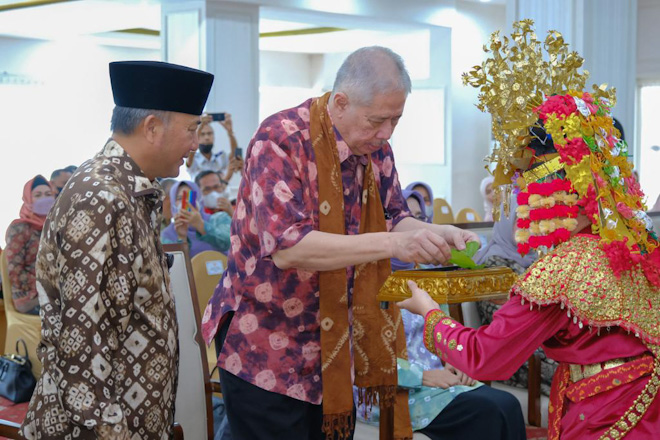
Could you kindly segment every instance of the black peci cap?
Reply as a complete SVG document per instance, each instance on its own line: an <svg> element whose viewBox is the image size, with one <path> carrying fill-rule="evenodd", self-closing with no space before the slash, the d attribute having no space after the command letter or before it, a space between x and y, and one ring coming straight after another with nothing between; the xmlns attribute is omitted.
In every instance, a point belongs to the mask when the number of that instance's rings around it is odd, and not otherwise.
<svg viewBox="0 0 660 440"><path fill-rule="evenodd" d="M203 71L169 63L150 61L111 62L109 67L112 90L115 104L122 107L170 111L196 115L201 115L206 102L215 76Z"/></svg>

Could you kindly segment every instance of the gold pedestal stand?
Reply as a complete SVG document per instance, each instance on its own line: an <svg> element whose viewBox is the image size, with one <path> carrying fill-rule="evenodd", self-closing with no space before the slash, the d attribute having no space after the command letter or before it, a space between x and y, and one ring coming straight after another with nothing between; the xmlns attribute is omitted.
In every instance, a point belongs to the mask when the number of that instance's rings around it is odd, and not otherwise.
<svg viewBox="0 0 660 440"><path fill-rule="evenodd" d="M506 298L511 287L518 277L509 267L496 267L481 269L459 269L455 267L444 267L446 268L398 271L390 275L379 291L377 299L382 302L398 302L410 297L411 292L407 285L408 280L415 281L420 288L428 292L434 300L440 304L455 304L465 302Z"/></svg>

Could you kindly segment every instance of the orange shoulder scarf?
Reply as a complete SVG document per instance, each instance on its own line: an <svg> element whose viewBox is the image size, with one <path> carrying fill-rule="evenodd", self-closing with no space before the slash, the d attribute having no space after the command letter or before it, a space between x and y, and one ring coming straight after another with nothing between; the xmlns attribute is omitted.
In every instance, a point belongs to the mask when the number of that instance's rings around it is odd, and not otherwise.
<svg viewBox="0 0 660 440"><path fill-rule="evenodd" d="M359 389L360 401L370 405L380 402L382 408L391 408L394 403L394 439L412 439L412 434L408 404L408 393L404 390L397 391L397 357L406 357L405 335L399 310L394 307L384 310L380 308L376 296L380 287L391 273L389 259L356 266L352 304L353 319L352 346L348 314L347 276L345 268L320 272L320 310L324 430L327 436L335 432L343 439L349 435L353 405L353 393L351 377L351 358L355 368L355 384ZM327 109L330 92L312 101L310 111L310 130L318 173L320 225L321 232L345 235L343 187L340 163L333 128ZM370 157L364 175L360 233L387 231L385 217Z"/></svg>

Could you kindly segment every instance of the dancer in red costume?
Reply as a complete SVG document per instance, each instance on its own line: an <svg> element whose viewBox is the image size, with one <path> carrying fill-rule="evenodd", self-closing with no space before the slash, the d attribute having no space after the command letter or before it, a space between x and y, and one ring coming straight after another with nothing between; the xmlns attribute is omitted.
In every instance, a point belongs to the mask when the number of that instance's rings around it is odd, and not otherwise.
<svg viewBox="0 0 660 440"><path fill-rule="evenodd" d="M498 186L511 182L518 192L517 243L522 255L534 248L543 255L512 287L510 300L494 315L492 324L476 329L465 328L443 313L426 292L409 282L413 297L398 304L403 308L426 317L425 340L426 347L468 375L481 380L507 379L540 346L561 365L553 378L549 411L549 439L655 439L659 433L660 401L657 395L660 384L660 254L657 236L645 211L642 193L627 160L627 146L613 126L610 110L614 103L614 93L600 86L591 94L582 92L587 74L577 72L583 61L576 53L569 53L560 34L551 31L543 46L551 55L544 61L530 21L516 22L511 40L517 48L513 51L494 34L490 46L493 57L466 76L464 81L481 88L479 107L493 114L493 132L500 145L489 160L497 163L494 184ZM506 94L488 92L507 89Z"/></svg>

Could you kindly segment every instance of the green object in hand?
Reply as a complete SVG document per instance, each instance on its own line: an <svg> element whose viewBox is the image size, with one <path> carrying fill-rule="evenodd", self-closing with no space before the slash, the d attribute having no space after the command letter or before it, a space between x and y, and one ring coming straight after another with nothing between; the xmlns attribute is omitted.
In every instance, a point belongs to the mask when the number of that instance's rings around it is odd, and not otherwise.
<svg viewBox="0 0 660 440"><path fill-rule="evenodd" d="M451 259L448 261L451 263L462 268L471 269L480 269L485 267L485 265L476 265L472 258L475 255L479 248L479 243L474 241L466 243L466 249L460 251L455 249L451 249Z"/></svg>

